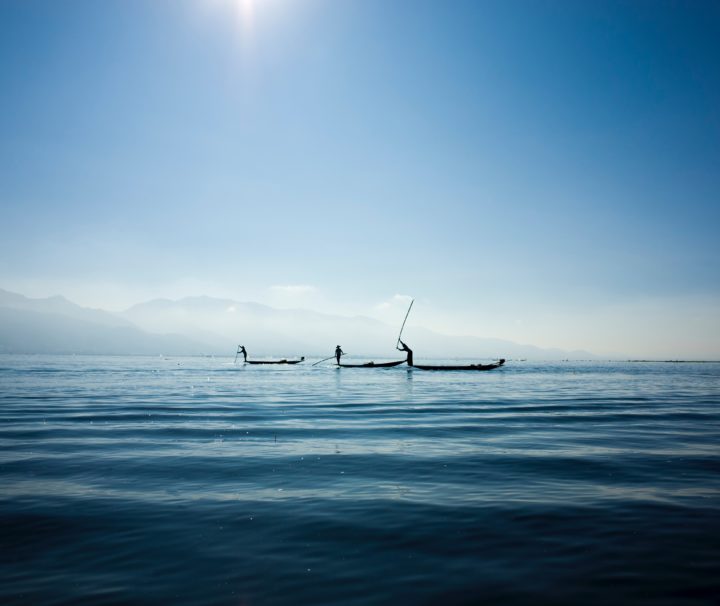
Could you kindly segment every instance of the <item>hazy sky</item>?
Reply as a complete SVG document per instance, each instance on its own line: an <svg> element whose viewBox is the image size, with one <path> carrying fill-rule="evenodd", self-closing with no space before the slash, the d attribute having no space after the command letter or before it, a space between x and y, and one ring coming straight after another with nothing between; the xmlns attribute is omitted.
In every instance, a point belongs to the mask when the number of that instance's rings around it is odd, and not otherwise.
<svg viewBox="0 0 720 606"><path fill-rule="evenodd" d="M444 331L634 356L720 357L720 6L717 2L321 0L52 1L0 0L0 287L35 297L61 293L79 303L116 309L156 296L213 295L350 314L363 313L395 321L409 294L417 298L413 321Z"/></svg>

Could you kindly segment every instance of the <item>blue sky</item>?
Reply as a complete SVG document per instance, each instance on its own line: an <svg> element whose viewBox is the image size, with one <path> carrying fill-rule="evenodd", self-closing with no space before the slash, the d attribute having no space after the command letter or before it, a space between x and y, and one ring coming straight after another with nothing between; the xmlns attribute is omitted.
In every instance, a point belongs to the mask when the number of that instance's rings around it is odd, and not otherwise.
<svg viewBox="0 0 720 606"><path fill-rule="evenodd" d="M720 9L715 2L471 2L349 0L3 1L0 9L0 287L36 296L61 293L80 303L116 309L152 297L206 294L342 313L364 313L393 321L407 294L418 298L413 321L447 332L504 338L536 344L642 356L720 357L720 69Z"/></svg>

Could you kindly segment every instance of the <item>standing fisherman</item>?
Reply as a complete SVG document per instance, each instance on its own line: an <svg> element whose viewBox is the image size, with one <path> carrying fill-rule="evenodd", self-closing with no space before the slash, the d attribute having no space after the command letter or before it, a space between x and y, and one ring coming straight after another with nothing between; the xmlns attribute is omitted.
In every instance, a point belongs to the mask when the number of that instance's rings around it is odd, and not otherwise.
<svg viewBox="0 0 720 606"><path fill-rule="evenodd" d="M244 362L247 362L247 352L244 345L243 344L240 348L239 353L242 353L244 357Z"/></svg>
<svg viewBox="0 0 720 606"><path fill-rule="evenodd" d="M408 366L413 366L413 353L411 349L403 342L400 339L399 343L403 346L401 347L397 347L398 350L407 352L407 362Z"/></svg>
<svg viewBox="0 0 720 606"><path fill-rule="evenodd" d="M337 362L338 366L340 364L340 360L342 355L344 355L344 353L342 350L340 345L337 345L335 351L335 355Z"/></svg>

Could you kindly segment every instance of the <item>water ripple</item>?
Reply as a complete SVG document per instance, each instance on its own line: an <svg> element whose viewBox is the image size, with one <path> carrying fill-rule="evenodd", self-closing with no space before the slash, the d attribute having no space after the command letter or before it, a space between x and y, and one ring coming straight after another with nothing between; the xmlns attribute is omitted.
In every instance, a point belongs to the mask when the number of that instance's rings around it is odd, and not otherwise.
<svg viewBox="0 0 720 606"><path fill-rule="evenodd" d="M720 364L516 363L489 373L426 373L401 367L373 371L302 366L283 368L235 367L227 359L54 356L0 356L0 597L3 603L347 604L524 603L542 601L560 604L712 604L720 593L720 548Z"/></svg>

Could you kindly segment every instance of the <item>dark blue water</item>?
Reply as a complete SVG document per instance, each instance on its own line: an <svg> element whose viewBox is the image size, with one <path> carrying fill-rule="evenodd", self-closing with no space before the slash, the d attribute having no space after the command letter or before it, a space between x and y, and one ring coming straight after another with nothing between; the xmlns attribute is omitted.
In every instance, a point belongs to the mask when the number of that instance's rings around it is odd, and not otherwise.
<svg viewBox="0 0 720 606"><path fill-rule="evenodd" d="M476 373L310 367L232 367L231 359L179 358L0 356L0 604L609 604L718 604L720 599L720 364L612 363L509 363L505 369Z"/></svg>

